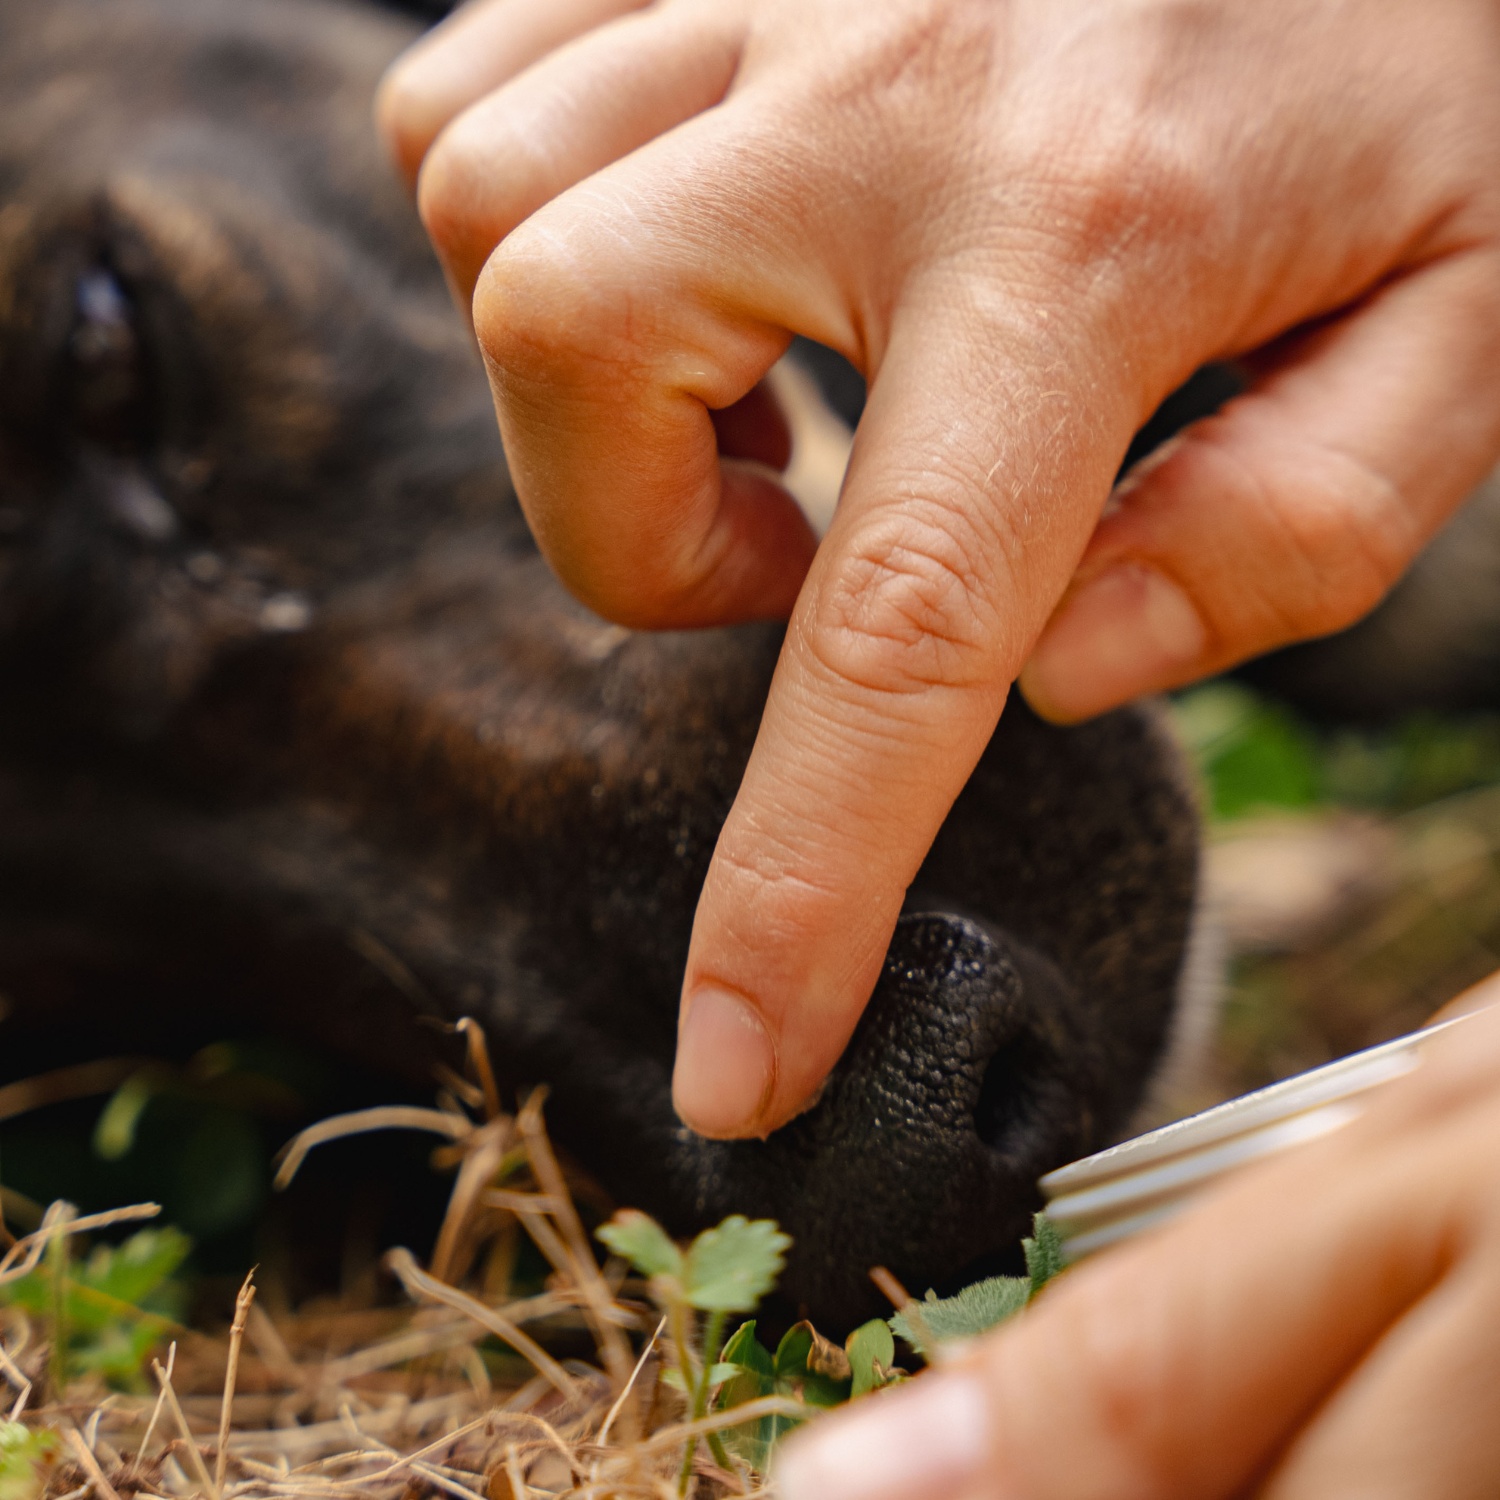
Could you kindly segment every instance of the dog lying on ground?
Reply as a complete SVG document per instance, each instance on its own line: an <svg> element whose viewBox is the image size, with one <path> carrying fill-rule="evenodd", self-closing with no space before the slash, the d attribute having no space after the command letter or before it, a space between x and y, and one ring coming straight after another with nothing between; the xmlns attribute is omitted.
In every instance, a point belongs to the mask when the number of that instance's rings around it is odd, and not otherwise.
<svg viewBox="0 0 1500 1500"><path fill-rule="evenodd" d="M780 637L771 627L646 636L603 624L566 596L534 551L508 483L483 374L409 205L379 155L368 120L376 79L415 28L350 0L0 0L0 987L13 1006L0 1039L83 1031L97 1048L223 1031L244 1017L328 1040L349 1055L421 1074L431 1048L413 1013L481 1019L508 1084L548 1083L553 1132L617 1195L685 1231L732 1211L776 1217L796 1239L784 1290L833 1327L876 1307L864 1269L881 1262L913 1286L953 1284L1025 1231L1039 1172L1104 1143L1129 1120L1168 1044L1195 898L1198 820L1177 752L1149 710L1127 710L1070 731L1045 726L1014 701L921 870L867 1015L816 1107L764 1142L708 1143L680 1127L669 1104L677 993L696 893L752 743Z"/></svg>

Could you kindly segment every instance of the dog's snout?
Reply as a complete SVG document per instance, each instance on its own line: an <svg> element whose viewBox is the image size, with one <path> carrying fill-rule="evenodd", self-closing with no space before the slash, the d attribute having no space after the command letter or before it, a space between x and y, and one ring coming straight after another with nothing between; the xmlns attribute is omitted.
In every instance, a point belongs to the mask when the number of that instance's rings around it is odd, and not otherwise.
<svg viewBox="0 0 1500 1500"><path fill-rule="evenodd" d="M850 1257L927 1283L957 1276L1026 1232L1040 1174L1092 1143L1103 1074L1093 1066L1077 998L1057 968L1000 929L951 912L920 910L901 919L869 1007L817 1105L765 1142L703 1147L721 1158L721 1174L741 1194L754 1182L764 1211L779 1217L795 1238L784 1289L791 1299L850 1322L878 1310L878 1299L849 1276Z"/></svg>

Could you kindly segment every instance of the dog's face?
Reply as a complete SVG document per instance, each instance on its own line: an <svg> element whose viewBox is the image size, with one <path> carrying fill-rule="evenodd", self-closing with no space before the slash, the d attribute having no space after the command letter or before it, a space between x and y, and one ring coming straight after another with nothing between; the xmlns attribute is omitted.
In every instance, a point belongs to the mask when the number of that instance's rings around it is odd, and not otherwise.
<svg viewBox="0 0 1500 1500"><path fill-rule="evenodd" d="M80 712L128 735L156 732L230 649L304 626L339 587L410 560L439 533L478 518L515 520L483 382L409 206L381 159L368 124L369 97L383 65L408 35L404 26L340 5L111 3L0 6L0 411L5 633L70 637ZM45 670L56 677L55 640Z"/></svg>
<svg viewBox="0 0 1500 1500"><path fill-rule="evenodd" d="M1193 900L1197 824L1170 745L1142 712L1058 732L1013 706L920 873L867 1017L817 1106L765 1143L707 1144L676 1124L669 1097L677 992L696 893L752 743L780 638L771 627L645 637L601 623L562 593L534 552L511 493L480 367L407 202L379 157L367 119L376 78L410 31L352 0L0 0L0 697L0 988L13 1000L12 1038L89 1019L98 1043L224 1028L249 1015L418 1071L426 1054L414 1010L480 1017L507 1079L551 1085L553 1130L616 1193L685 1229L731 1211L775 1215L797 1240L785 1287L832 1324L870 1310L863 1269L880 1261L917 1287L957 1276L1024 1230L1040 1171L1103 1142L1127 1117L1164 1045Z"/></svg>

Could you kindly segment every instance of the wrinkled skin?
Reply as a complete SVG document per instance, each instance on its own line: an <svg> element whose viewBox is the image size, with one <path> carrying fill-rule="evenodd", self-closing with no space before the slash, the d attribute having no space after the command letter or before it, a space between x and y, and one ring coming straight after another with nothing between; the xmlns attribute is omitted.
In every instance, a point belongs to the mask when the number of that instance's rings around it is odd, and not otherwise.
<svg viewBox="0 0 1500 1500"><path fill-rule="evenodd" d="M776 1216L797 1239L784 1289L832 1325L878 1308L863 1271L878 1261L915 1286L941 1285L992 1259L1025 1229L1038 1173L1107 1140L1125 1125L1166 1045L1195 892L1197 819L1173 748L1144 709L1059 731L1013 705L920 872L870 1010L818 1104L765 1142L707 1143L680 1127L669 1104L676 1001L698 887L750 750L779 641L775 627L647 636L604 625L566 595L534 551L509 487L483 375L406 198L379 157L367 113L379 72L413 32L406 22L332 0L0 0L0 761L0 976L12 1049L44 1032L140 1046L257 1019L422 1077L435 1044L414 1013L480 1017L508 1085L548 1082L553 1132L616 1194L685 1231L730 1211Z"/></svg>
<svg viewBox="0 0 1500 1500"><path fill-rule="evenodd" d="M1492 710L1500 706L1500 473L1479 488L1375 611L1347 631L1285 649L1248 664L1239 675L1283 697L1311 716L1341 723L1385 724L1411 713Z"/></svg>

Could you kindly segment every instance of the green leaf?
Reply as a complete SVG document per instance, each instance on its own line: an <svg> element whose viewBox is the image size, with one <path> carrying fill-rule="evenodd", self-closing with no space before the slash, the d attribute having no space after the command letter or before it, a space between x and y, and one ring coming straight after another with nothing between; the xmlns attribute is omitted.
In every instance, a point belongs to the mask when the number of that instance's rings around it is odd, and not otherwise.
<svg viewBox="0 0 1500 1500"><path fill-rule="evenodd" d="M724 1445L762 1474L768 1470L776 1446L785 1434L801 1423L796 1417L768 1416L721 1430ZM720 1407L731 1408L769 1394L792 1394L781 1382L765 1382L758 1376L743 1374L724 1388L720 1398Z"/></svg>
<svg viewBox="0 0 1500 1500"><path fill-rule="evenodd" d="M754 1320L743 1323L725 1346L720 1359L735 1366L736 1376L722 1387L717 1405L726 1410L770 1394L800 1399L811 1407L833 1407L848 1401L849 1382L811 1371L808 1360L817 1343L809 1324L798 1324L781 1339L774 1357L756 1338ZM725 1445L760 1472L765 1472L777 1442L803 1419L792 1417L765 1417L721 1432Z"/></svg>
<svg viewBox="0 0 1500 1500"><path fill-rule="evenodd" d="M719 1386L742 1375L742 1368L738 1364L719 1363L711 1366L708 1373L708 1383L710 1387ZM668 1368L661 1371L659 1379L674 1389L690 1394L680 1370L673 1368Z"/></svg>
<svg viewBox="0 0 1500 1500"><path fill-rule="evenodd" d="M80 1282L121 1302L141 1306L181 1267L191 1250L192 1242L183 1232L171 1226L142 1229L118 1247L98 1246L80 1269L77 1278Z"/></svg>
<svg viewBox="0 0 1500 1500"><path fill-rule="evenodd" d="M247 1115L226 1109L200 1108L182 1135L175 1161L170 1201L175 1204L174 1217L188 1232L210 1238L252 1221L264 1197L268 1173L264 1143L257 1127Z"/></svg>
<svg viewBox="0 0 1500 1500"><path fill-rule="evenodd" d="M829 1407L841 1404L849 1398L849 1379L833 1371L817 1368L816 1353L821 1342L825 1355L834 1357L838 1366L845 1366L847 1362L843 1349L823 1341L808 1322L801 1322L790 1329L780 1342L776 1351L774 1393L799 1397L812 1406Z"/></svg>
<svg viewBox="0 0 1500 1500"><path fill-rule="evenodd" d="M771 1353L760 1344L756 1336L756 1320L749 1320L742 1324L725 1344L720 1356L721 1361L769 1381L775 1376L775 1362Z"/></svg>
<svg viewBox="0 0 1500 1500"><path fill-rule="evenodd" d="M1289 710L1259 696L1242 684L1217 680L1179 696L1174 705L1174 720L1208 785L1213 816L1229 820L1263 808L1307 806L1319 799L1322 778L1317 737Z"/></svg>
<svg viewBox="0 0 1500 1500"><path fill-rule="evenodd" d="M931 1290L923 1302L908 1304L889 1321L893 1330L926 1357L932 1355L931 1340L939 1343L975 1336L1001 1323L1021 1310L1030 1299L1032 1286L1028 1277L995 1277L967 1287L954 1297L940 1300Z"/></svg>
<svg viewBox="0 0 1500 1500"><path fill-rule="evenodd" d="M1031 1295L1035 1296L1044 1286L1064 1268L1063 1243L1060 1232L1044 1213L1038 1212L1033 1216L1033 1236L1022 1240L1022 1246L1031 1286Z"/></svg>
<svg viewBox="0 0 1500 1500"><path fill-rule="evenodd" d="M18 1422L0 1421L0 1500L34 1500L42 1494L46 1481L46 1470L54 1460L59 1446L58 1435L50 1429L31 1429Z"/></svg>
<svg viewBox="0 0 1500 1500"><path fill-rule="evenodd" d="M851 1367L851 1397L858 1397L886 1383L886 1373L894 1366L895 1354L894 1341L890 1326L883 1320L877 1318L866 1323L852 1333L845 1343Z"/></svg>
<svg viewBox="0 0 1500 1500"><path fill-rule="evenodd" d="M798 1323L785 1334L778 1345L774 1360L776 1376L788 1379L799 1378L807 1373L808 1366L807 1361L813 1345L812 1333L806 1324Z"/></svg>
<svg viewBox="0 0 1500 1500"><path fill-rule="evenodd" d="M117 1325L131 1326L149 1315L153 1342L161 1333L161 1317L176 1319L183 1310L186 1289L170 1281L190 1252L192 1241L178 1229L169 1227L143 1229L118 1247L96 1246L86 1262L70 1267L66 1287L65 1309L68 1326L81 1335L101 1335ZM32 1272L5 1287L0 1299L39 1313L47 1313L52 1306L51 1267L45 1260ZM86 1360L86 1351L75 1351Z"/></svg>
<svg viewBox="0 0 1500 1500"><path fill-rule="evenodd" d="M163 1084L165 1070L159 1067L148 1066L132 1074L118 1087L101 1112L95 1128L93 1143L95 1152L105 1160L116 1161L127 1155L135 1144L137 1129L146 1109Z"/></svg>
<svg viewBox="0 0 1500 1500"><path fill-rule="evenodd" d="M153 1323L128 1324L122 1320L108 1325L91 1341L73 1347L70 1352L70 1368L76 1372L96 1372L115 1388L139 1388L143 1385L142 1372L149 1356L163 1341L162 1330Z"/></svg>
<svg viewBox="0 0 1500 1500"><path fill-rule="evenodd" d="M611 1251L631 1264L636 1271L646 1277L668 1276L680 1280L683 1274L684 1259L681 1251L656 1221L640 1211L627 1209L617 1212L611 1220L597 1231L597 1237Z"/></svg>
<svg viewBox="0 0 1500 1500"><path fill-rule="evenodd" d="M683 1279L685 1296L690 1305L705 1311L747 1312L752 1310L773 1287L784 1263L784 1252L792 1242L772 1220L747 1221L742 1215L732 1215L715 1228L700 1232L688 1252Z"/></svg>
<svg viewBox="0 0 1500 1500"><path fill-rule="evenodd" d="M773 1392L777 1382L756 1372L746 1370L742 1367L736 1367L738 1372L720 1391L718 1404L721 1409L728 1410L758 1399Z"/></svg>
<svg viewBox="0 0 1500 1500"><path fill-rule="evenodd" d="M821 1408L829 1408L845 1404L850 1399L850 1382L816 1374L809 1374L795 1382L777 1381L777 1393L798 1396L809 1405Z"/></svg>
<svg viewBox="0 0 1500 1500"><path fill-rule="evenodd" d="M738 1373L720 1389L718 1404L721 1409L730 1409L772 1393L776 1388L774 1356L756 1338L756 1321L748 1320L739 1327L724 1346L720 1358L723 1363L733 1365ZM774 1425L775 1419L762 1419L722 1431L721 1436L727 1447L758 1470L763 1470L768 1463L771 1450L782 1430Z"/></svg>

